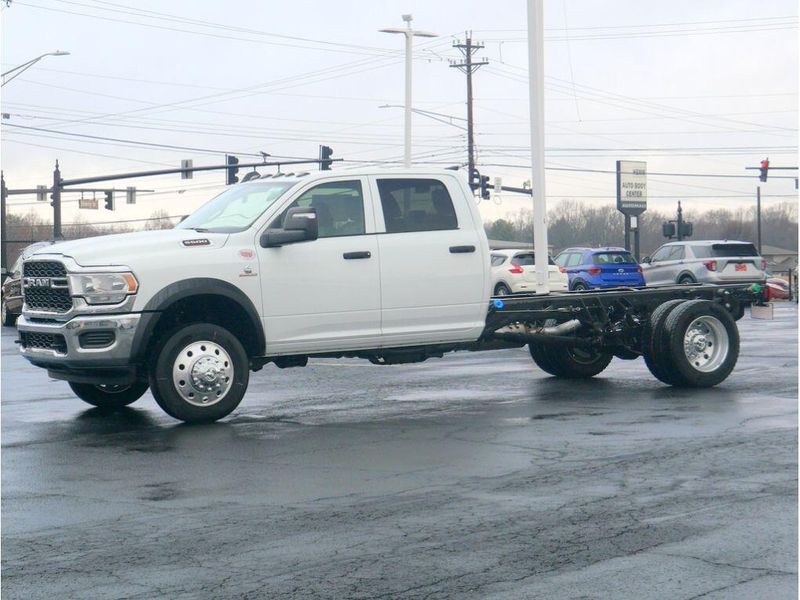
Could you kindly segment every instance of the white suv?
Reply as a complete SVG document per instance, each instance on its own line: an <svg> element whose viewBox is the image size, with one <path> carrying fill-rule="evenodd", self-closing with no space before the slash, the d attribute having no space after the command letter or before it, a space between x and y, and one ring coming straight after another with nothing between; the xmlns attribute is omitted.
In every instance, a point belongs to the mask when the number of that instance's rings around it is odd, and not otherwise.
<svg viewBox="0 0 800 600"><path fill-rule="evenodd" d="M492 290L494 295L507 295L512 293L535 292L535 286L536 280L534 255L532 251L524 250L500 249L491 251L491 264ZM569 285L568 277L566 270L556 265L552 258L548 256L548 285L551 292L557 292L568 291Z"/></svg>

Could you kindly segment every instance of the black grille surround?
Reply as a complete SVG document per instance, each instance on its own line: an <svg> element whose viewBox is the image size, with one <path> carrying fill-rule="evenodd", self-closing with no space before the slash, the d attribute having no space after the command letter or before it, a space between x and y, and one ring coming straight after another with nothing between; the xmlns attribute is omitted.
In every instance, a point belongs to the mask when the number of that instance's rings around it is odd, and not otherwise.
<svg viewBox="0 0 800 600"><path fill-rule="evenodd" d="M65 313L72 309L73 301L69 291L66 268L62 263L53 261L26 261L23 265L23 280L22 293L25 304L29 310L59 313ZM40 279L47 279L47 285L33 285Z"/></svg>
<svg viewBox="0 0 800 600"><path fill-rule="evenodd" d="M79 335L79 343L81 348L86 349L96 349L108 347L115 342L115 335L114 331L108 330L100 330L96 331L88 331L84 332Z"/></svg>
<svg viewBox="0 0 800 600"><path fill-rule="evenodd" d="M67 353L67 345L64 336L60 334L55 334L20 331L20 341L23 348L28 349L39 349L52 350L63 355Z"/></svg>

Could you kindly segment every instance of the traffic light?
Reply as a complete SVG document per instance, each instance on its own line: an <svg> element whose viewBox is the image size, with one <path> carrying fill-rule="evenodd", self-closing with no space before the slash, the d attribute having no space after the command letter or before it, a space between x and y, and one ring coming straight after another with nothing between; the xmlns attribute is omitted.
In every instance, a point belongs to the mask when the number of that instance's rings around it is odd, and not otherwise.
<svg viewBox="0 0 800 600"><path fill-rule="evenodd" d="M229 166L226 170L226 184L230 185L238 183L238 178L237 174L239 169L238 166L239 160L236 156L230 155L226 155L226 164Z"/></svg>
<svg viewBox="0 0 800 600"><path fill-rule="evenodd" d="M136 204L136 188L130 186L126 188L126 204Z"/></svg>
<svg viewBox="0 0 800 600"><path fill-rule="evenodd" d="M662 223L662 233L664 237L669 238L675 237L676 231L675 227L675 223L672 222Z"/></svg>
<svg viewBox="0 0 800 600"><path fill-rule="evenodd" d="M681 229L680 233L682 238L691 237L693 233L693 224L690 222L681 222Z"/></svg>
<svg viewBox="0 0 800 600"><path fill-rule="evenodd" d="M332 162L330 159L333 154L333 150L329 146L319 145L319 150L320 170L330 170Z"/></svg>
<svg viewBox="0 0 800 600"><path fill-rule="evenodd" d="M768 158L761 161L760 172L760 182L766 182L768 176L769 162Z"/></svg>
<svg viewBox="0 0 800 600"><path fill-rule="evenodd" d="M115 207L114 204L114 194L112 190L108 190L104 192L105 197L104 204L105 209L113 211Z"/></svg>
<svg viewBox="0 0 800 600"><path fill-rule="evenodd" d="M490 197L489 183L490 177L481 174L479 182L480 190L480 194L482 199L489 199Z"/></svg>

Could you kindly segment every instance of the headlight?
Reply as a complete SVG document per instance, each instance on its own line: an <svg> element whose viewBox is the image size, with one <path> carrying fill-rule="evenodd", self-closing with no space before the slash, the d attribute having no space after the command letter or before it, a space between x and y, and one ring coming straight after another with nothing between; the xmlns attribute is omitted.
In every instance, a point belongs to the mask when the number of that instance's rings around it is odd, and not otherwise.
<svg viewBox="0 0 800 600"><path fill-rule="evenodd" d="M127 295L136 293L138 286L138 282L132 273L95 273L69 275L71 295L83 297L88 304L115 304L123 301Z"/></svg>

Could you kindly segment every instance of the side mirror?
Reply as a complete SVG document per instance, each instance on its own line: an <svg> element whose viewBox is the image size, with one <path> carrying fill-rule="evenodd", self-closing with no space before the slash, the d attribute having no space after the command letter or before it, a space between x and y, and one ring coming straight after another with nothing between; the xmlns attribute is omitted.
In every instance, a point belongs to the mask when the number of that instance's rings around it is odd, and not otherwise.
<svg viewBox="0 0 800 600"><path fill-rule="evenodd" d="M647 264L651 263L651 257L649 256L644 256L641 261L642 263Z"/></svg>
<svg viewBox="0 0 800 600"><path fill-rule="evenodd" d="M287 244L318 239L318 222L316 208L293 207L287 213L281 229L269 229L261 236L260 243L261 247L278 247Z"/></svg>

